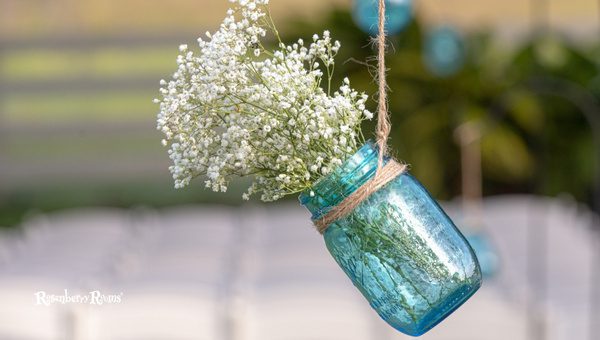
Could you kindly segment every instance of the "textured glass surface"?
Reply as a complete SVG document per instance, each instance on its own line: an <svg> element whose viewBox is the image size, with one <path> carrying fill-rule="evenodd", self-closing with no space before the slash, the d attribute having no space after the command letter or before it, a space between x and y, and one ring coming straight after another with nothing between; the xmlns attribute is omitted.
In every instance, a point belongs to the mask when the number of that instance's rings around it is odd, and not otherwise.
<svg viewBox="0 0 600 340"><path fill-rule="evenodd" d="M478 232L470 233L466 233L466 237L468 241L475 253L479 262L483 276L486 278L492 278L498 270L500 261L495 249L490 241L488 235L480 231Z"/></svg>
<svg viewBox="0 0 600 340"><path fill-rule="evenodd" d="M381 317L392 326L403 333L415 336L423 334L441 321L470 297L481 286L481 275L478 262L469 245L452 222L417 180L407 174L403 174L361 203L350 215L331 224L324 234L325 242L332 256ZM314 194L303 193L299 200L313 213L313 219L317 219L374 175L377 165L377 153L374 144L368 143L340 167L320 181L312 189Z"/></svg>
<svg viewBox="0 0 600 340"><path fill-rule="evenodd" d="M385 27L387 34L393 35L399 33L407 26L411 19L412 15L412 0L386 0L386 18ZM378 0L354 0L353 13L353 17L358 27L365 32L373 36L378 35Z"/></svg>

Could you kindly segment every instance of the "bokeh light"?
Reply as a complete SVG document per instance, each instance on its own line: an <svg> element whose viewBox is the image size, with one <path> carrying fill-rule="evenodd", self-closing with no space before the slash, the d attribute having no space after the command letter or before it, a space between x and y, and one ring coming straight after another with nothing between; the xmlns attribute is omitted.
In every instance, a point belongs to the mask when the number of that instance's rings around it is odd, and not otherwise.
<svg viewBox="0 0 600 340"><path fill-rule="evenodd" d="M412 14L412 0L386 0L386 18L385 27L387 34L392 35L400 33L408 24L411 20ZM378 35L378 0L355 0L353 7L353 18L360 29L373 36Z"/></svg>
<svg viewBox="0 0 600 340"><path fill-rule="evenodd" d="M465 56L465 47L461 37L456 30L448 26L443 26L432 29L426 36L424 56L426 65L430 72L438 76L443 77L452 75L459 71L463 65Z"/></svg>

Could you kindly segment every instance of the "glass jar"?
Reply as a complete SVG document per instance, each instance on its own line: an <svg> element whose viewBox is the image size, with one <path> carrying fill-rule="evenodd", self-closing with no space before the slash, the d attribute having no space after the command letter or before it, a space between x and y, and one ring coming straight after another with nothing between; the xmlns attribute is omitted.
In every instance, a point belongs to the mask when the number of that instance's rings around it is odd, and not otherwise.
<svg viewBox="0 0 600 340"><path fill-rule="evenodd" d="M463 236L437 203L417 180L405 172L397 177L357 206L351 214L330 224L323 234L327 248L336 261L381 317L394 328L408 335L417 336L426 332L444 319L476 292L482 283L479 265L473 251ZM320 180L310 189L300 195L300 201L312 214L312 219L317 220L375 175L377 167L378 155L376 144L368 142L340 167Z"/></svg>

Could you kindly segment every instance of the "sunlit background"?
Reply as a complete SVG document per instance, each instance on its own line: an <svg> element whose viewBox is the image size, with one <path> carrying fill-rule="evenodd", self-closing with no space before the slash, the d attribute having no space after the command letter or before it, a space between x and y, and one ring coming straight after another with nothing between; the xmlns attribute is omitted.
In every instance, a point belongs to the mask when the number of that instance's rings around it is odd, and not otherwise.
<svg viewBox="0 0 600 340"><path fill-rule="evenodd" d="M238 180L225 195L204 190L201 179L187 189L175 190L168 172L169 160L155 126L159 80L173 74L179 43L193 45L198 36L217 27L230 3L226 0L0 0L0 340L27 339L159 339L260 340L397 339L408 338L390 329L375 314L334 263L295 197L275 205L240 200L247 182ZM423 338L428 339L596 340L600 338L600 230L596 215L600 210L600 3L592 0L483 1L479 0L414 0L411 23L391 38L388 60L392 125L391 144L395 155L411 165L411 172L442 202L477 251L487 276L482 289L462 308ZM373 51L368 35L356 26L352 0L271 0L272 14L285 39L307 38L328 28L343 45L336 65L337 82L347 75L355 87L374 96L377 90L369 72ZM122 303L102 306L72 305L35 306L35 291L63 294L65 289L74 294L98 290L106 294L124 294ZM366 124L365 135L372 136L373 124Z"/></svg>

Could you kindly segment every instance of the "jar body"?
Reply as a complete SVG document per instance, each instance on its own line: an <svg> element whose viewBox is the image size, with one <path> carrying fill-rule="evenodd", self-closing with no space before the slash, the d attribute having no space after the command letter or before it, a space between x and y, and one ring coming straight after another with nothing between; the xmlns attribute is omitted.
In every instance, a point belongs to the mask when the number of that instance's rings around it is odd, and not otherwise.
<svg viewBox="0 0 600 340"><path fill-rule="evenodd" d="M406 334L416 336L423 334L444 319L476 292L481 284L481 275L478 262L471 248L463 236L436 202L416 179L406 173L397 177L358 205L351 214L330 224L323 234L327 248L336 261L380 316L393 327ZM329 175L314 188L313 197L317 202L312 204L305 199L303 203L313 212L313 219L317 219L329 210L339 198L333 196L346 197L350 190L373 176L377 163L375 145L368 144L342 166L338 174ZM335 190L329 191L323 189L329 180L351 182L355 179L360 183L353 185L343 184ZM316 207L319 202L325 207L319 211ZM375 151L365 153L365 148Z"/></svg>

